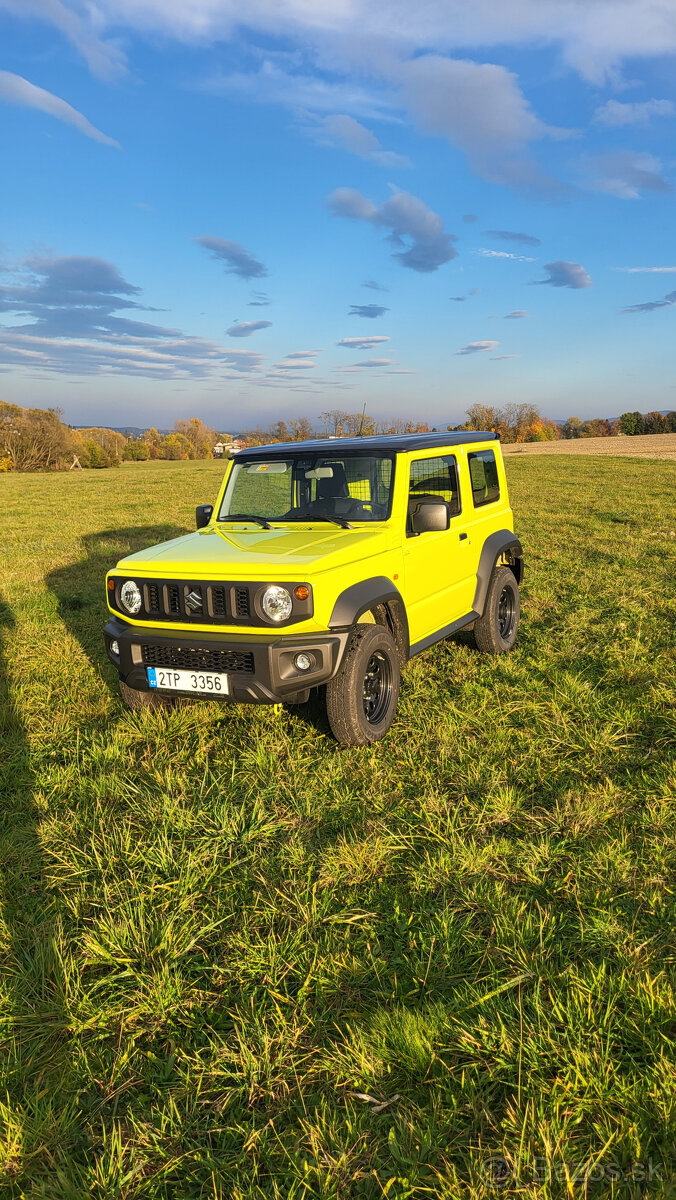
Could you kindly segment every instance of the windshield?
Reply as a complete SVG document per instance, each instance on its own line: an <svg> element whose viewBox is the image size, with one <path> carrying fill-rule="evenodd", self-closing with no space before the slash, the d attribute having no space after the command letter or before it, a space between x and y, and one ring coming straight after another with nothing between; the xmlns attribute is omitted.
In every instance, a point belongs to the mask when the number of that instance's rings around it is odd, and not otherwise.
<svg viewBox="0 0 676 1200"><path fill-rule="evenodd" d="M249 460L234 463L218 517L223 520L241 517L288 521L314 519L335 520L339 523L350 521L382 521L390 514L394 470L393 455L354 454L341 456L324 453L283 458Z"/></svg>

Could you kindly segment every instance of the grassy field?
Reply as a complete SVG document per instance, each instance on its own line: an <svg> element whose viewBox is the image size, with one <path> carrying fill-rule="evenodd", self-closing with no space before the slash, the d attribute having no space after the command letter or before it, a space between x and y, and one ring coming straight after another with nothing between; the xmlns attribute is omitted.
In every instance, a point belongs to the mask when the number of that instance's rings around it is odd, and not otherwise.
<svg viewBox="0 0 676 1200"><path fill-rule="evenodd" d="M513 655L483 659L464 634L417 657L405 671L400 708L388 740L371 748L340 750L316 717L265 708L221 708L196 702L167 713L125 712L102 647L103 573L121 554L193 526L194 504L213 500L222 469L217 463L131 464L118 471L0 477L2 898L0 936L0 1194L3 1198L201 1200L417 1197L475 1200L496 1195L494 1179L511 1172L505 1191L521 1197L667 1197L674 1178L674 948L676 467L667 461L522 457L507 460L513 503L527 558L522 631Z"/></svg>

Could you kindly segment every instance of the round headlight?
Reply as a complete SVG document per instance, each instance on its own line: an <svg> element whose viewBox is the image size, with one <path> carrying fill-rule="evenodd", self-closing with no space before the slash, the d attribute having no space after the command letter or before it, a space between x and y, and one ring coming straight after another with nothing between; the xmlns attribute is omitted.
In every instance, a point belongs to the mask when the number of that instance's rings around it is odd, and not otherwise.
<svg viewBox="0 0 676 1200"><path fill-rule="evenodd" d="M262 597L262 607L265 614L268 618L276 622L284 621L292 614L292 602L290 594L286 588L276 585L267 588Z"/></svg>
<svg viewBox="0 0 676 1200"><path fill-rule="evenodd" d="M121 604L127 612L133 615L138 613L142 606L142 598L140 590L135 582L129 580L121 585L119 596Z"/></svg>

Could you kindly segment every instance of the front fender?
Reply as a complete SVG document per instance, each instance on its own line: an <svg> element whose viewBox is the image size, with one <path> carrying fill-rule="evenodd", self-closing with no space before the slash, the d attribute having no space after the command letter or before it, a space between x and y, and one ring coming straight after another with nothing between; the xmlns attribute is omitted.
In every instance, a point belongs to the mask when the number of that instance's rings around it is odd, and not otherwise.
<svg viewBox="0 0 676 1200"><path fill-rule="evenodd" d="M361 581L347 588L337 597L329 622L329 629L337 629L352 625L366 612L383 605L384 610L382 623L388 625L395 640L402 665L406 663L409 653L409 634L406 607L400 592L389 578L382 576Z"/></svg>

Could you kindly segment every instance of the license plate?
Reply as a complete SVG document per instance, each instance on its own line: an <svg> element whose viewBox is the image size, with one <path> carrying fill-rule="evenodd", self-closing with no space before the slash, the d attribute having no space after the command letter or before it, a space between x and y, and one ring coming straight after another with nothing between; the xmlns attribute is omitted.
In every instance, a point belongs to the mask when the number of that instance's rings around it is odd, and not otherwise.
<svg viewBox="0 0 676 1200"><path fill-rule="evenodd" d="M228 676L222 673L198 672L148 667L147 672L149 688L187 692L213 693L215 695L228 695L229 689Z"/></svg>

